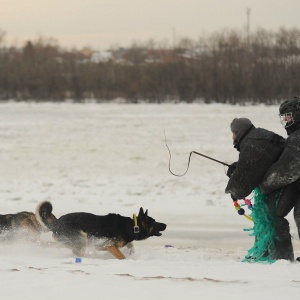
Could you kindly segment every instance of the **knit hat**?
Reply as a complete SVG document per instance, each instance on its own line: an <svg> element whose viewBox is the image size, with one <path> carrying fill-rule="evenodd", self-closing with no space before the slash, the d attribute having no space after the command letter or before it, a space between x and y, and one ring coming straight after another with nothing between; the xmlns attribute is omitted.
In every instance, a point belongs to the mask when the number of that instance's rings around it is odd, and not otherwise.
<svg viewBox="0 0 300 300"><path fill-rule="evenodd" d="M247 118L235 118L230 125L231 131L235 133L236 136L233 143L235 148L239 151L241 142L249 131L250 131L251 128L254 128L254 126L251 121Z"/></svg>
<svg viewBox="0 0 300 300"><path fill-rule="evenodd" d="M231 131L237 134L242 132L243 133L244 133L253 125L251 121L247 118L235 118L230 125Z"/></svg>

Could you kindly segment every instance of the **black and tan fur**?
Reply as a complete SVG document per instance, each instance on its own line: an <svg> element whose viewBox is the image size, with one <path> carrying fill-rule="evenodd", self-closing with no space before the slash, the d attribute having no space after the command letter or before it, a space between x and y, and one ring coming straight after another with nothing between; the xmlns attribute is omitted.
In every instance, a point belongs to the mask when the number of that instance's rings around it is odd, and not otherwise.
<svg viewBox="0 0 300 300"><path fill-rule="evenodd" d="M0 241L8 241L21 240L19 239L30 241L38 241L41 233L45 230L37 220L34 213L23 211L18 213L12 214L8 214L0 215Z"/></svg>
<svg viewBox="0 0 300 300"><path fill-rule="evenodd" d="M102 216L89 213L81 212L67 214L62 216L58 220L52 213L52 204L46 201L39 204L36 210L36 218L41 224L52 231L54 239L66 247L72 249L73 254L77 256L84 256L87 247L92 244L97 250L104 250L109 251L112 255L118 259L124 259L125 257L119 249L125 246L132 248L133 246L131 242L135 240L143 240L153 236L161 236L161 231L166 230L166 224L157 222L148 215L148 211L144 212L143 208L141 208L137 217L137 224L139 227L139 233L134 233L134 222L132 218L122 216L118 214L110 214Z"/></svg>

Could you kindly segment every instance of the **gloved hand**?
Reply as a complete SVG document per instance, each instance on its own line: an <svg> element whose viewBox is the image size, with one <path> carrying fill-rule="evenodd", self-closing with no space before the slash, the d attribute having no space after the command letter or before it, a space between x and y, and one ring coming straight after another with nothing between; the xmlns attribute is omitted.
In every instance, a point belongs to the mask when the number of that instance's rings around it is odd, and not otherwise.
<svg viewBox="0 0 300 300"><path fill-rule="evenodd" d="M226 175L230 178L235 170L237 166L237 162L235 162L231 164L228 168Z"/></svg>

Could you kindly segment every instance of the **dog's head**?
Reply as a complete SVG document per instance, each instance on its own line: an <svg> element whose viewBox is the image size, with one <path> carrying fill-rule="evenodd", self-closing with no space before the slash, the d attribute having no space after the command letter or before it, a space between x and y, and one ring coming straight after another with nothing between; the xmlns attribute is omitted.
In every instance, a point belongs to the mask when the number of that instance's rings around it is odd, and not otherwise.
<svg viewBox="0 0 300 300"><path fill-rule="evenodd" d="M152 217L148 216L148 210L144 211L142 207L141 206L138 216L138 224L140 228L139 239L145 239L151 236L160 236L162 235L161 231L163 231L166 229L167 225L163 223L157 222Z"/></svg>

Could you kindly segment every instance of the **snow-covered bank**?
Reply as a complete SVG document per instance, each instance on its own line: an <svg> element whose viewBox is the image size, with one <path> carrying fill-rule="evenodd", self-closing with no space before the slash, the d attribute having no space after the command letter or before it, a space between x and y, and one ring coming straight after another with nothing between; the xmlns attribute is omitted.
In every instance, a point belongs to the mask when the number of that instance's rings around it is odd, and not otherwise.
<svg viewBox="0 0 300 300"><path fill-rule="evenodd" d="M223 166L199 156L192 156L190 169L184 177L175 177L168 172L169 157L164 134L172 154L171 167L173 172L180 174L185 172L190 151L197 151L229 163L237 158L238 153L233 149L229 125L234 117L249 117L256 126L268 128L285 136L277 116L277 107L185 104L164 104L160 105L138 104L67 104L1 103L0 108L0 210L2 214L18 212L23 210L34 211L37 203L43 200L51 200L56 216L75 211L84 211L102 214L113 212L128 216L138 212L139 207L148 208L150 216L169 225L162 236L135 243L137 252L127 260L119 262L106 253L92 253L80 263L76 265L69 249L38 247L34 245L0 245L2 280L2 294L5 299L52 299L56 297L79 299L83 297L113 299L120 296L123 300L141 295L145 300L160 296L179 300L188 296L207 299L242 299L265 298L280 299L285 296L295 299L298 294L300 278L298 270L300 265L281 261L271 265L241 263L243 258L253 241L242 229L251 227L251 222L237 215L230 198L223 193L227 180ZM295 250L299 254L300 249L292 215L287 216L292 226Z"/></svg>

